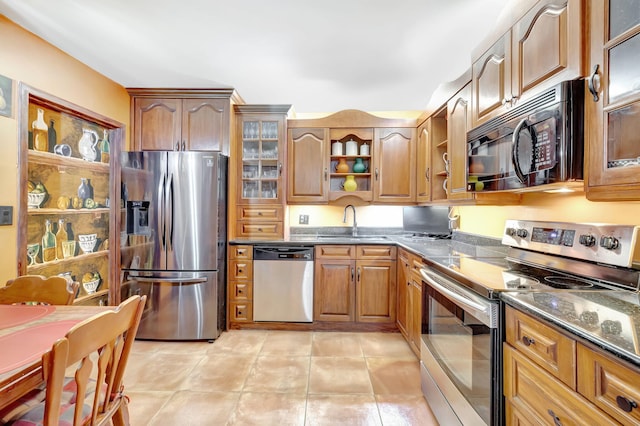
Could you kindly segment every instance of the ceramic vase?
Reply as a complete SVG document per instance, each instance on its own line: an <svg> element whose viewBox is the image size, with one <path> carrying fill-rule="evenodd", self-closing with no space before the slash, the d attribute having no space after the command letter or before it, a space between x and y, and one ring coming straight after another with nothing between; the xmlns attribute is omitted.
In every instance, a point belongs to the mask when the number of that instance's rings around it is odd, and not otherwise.
<svg viewBox="0 0 640 426"><path fill-rule="evenodd" d="M355 163L353 167L353 172L356 173L364 173L367 169L366 165L363 162L362 158L356 158L355 161Z"/></svg>
<svg viewBox="0 0 640 426"><path fill-rule="evenodd" d="M349 171L349 166L347 163L345 158L340 158L336 166L336 172L339 173L348 173Z"/></svg>
<svg viewBox="0 0 640 426"><path fill-rule="evenodd" d="M48 152L48 127L44 119L44 110L38 107L37 112L37 116L36 120L32 122L33 136L33 146L35 150L43 152Z"/></svg>
<svg viewBox="0 0 640 426"><path fill-rule="evenodd" d="M79 187L78 188L78 196L83 202L83 206L84 204L84 200L88 199L89 198L93 199L93 187L91 186L90 179L85 178L81 178L81 183Z"/></svg>
<svg viewBox="0 0 640 426"><path fill-rule="evenodd" d="M355 181L355 177L352 175L348 175L345 180L343 184L343 189L348 192L352 192L357 190L357 182Z"/></svg>

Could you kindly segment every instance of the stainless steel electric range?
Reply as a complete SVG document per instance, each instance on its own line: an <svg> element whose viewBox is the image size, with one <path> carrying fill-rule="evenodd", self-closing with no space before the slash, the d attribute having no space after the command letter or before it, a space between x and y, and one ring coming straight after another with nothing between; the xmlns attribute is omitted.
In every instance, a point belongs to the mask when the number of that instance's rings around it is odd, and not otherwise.
<svg viewBox="0 0 640 426"><path fill-rule="evenodd" d="M582 224L508 220L501 243L507 247L506 257L485 257L451 253L446 256L427 258L421 271L423 278L423 310L421 356L422 389L440 424L481 424L500 425L504 423L502 388L502 344L504 332L500 299L513 299L535 311L563 315L571 329L584 336L595 334L603 346L608 345L631 356L637 345L633 337L637 335L634 323L621 317L622 311L640 317L638 294L640 279L640 255L637 226Z"/></svg>

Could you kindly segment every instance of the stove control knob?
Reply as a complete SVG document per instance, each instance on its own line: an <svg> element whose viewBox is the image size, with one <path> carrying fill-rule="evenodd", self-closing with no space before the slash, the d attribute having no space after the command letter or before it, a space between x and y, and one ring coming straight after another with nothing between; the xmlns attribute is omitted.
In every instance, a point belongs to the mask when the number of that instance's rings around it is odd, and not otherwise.
<svg viewBox="0 0 640 426"><path fill-rule="evenodd" d="M586 234L584 235L580 235L579 238L579 243L584 246L589 247L594 246L596 243L596 237L590 234Z"/></svg>
<svg viewBox="0 0 640 426"><path fill-rule="evenodd" d="M512 237L516 235L516 229L514 228L506 228L505 233L507 236L511 236Z"/></svg>
<svg viewBox="0 0 640 426"><path fill-rule="evenodd" d="M525 238L528 236L528 231L525 229L518 229L516 232L516 234L518 237Z"/></svg>
<svg viewBox="0 0 640 426"><path fill-rule="evenodd" d="M600 240L600 246L606 249L610 250L614 250L618 248L619 246L619 240L612 236L602 236Z"/></svg>

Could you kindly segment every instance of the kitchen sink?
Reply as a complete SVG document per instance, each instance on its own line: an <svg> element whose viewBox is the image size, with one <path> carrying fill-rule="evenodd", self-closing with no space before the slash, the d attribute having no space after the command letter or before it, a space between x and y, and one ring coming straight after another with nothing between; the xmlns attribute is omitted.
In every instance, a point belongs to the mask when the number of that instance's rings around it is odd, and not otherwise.
<svg viewBox="0 0 640 426"><path fill-rule="evenodd" d="M323 236L318 236L317 239L321 241L353 241L357 242L358 241L375 241L388 240L387 236L360 236L338 235L327 235Z"/></svg>

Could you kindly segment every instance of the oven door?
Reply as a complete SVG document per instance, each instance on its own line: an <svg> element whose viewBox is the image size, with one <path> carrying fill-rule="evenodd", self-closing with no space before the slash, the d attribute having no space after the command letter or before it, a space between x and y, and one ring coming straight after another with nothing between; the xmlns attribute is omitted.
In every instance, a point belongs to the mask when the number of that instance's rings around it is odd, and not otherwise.
<svg viewBox="0 0 640 426"><path fill-rule="evenodd" d="M422 390L440 424L478 424L497 425L502 421L501 348L498 325L499 302L483 298L467 289L460 284L428 268L423 268L421 272L423 277L423 317L421 345Z"/></svg>

